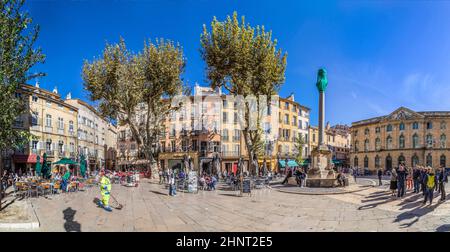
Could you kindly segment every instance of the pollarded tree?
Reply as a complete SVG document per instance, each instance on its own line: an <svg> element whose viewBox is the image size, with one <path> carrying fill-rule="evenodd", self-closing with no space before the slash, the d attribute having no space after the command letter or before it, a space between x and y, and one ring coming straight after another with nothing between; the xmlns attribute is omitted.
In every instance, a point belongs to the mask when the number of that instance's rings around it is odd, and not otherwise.
<svg viewBox="0 0 450 252"><path fill-rule="evenodd" d="M211 31L208 31L205 24L201 36L201 54L207 66L206 72L212 88L222 87L232 95L246 97L255 95L256 103L256 109L247 98L243 104L245 114L243 120L244 121L242 130L248 152L248 156L251 164L257 164L253 157L261 155L263 150L261 125L262 113L258 113L270 104L270 96L276 94L285 79L285 71L287 54L276 48L278 40L272 40L272 31L266 32L263 26L253 27L246 23L244 16L239 23L236 11L232 17L228 16L226 20L221 22L214 18L211 24ZM250 114L256 112L256 129L251 127ZM266 100L260 98L265 95Z"/></svg>
<svg viewBox="0 0 450 252"><path fill-rule="evenodd" d="M185 67L185 60L181 46L162 39L155 42L145 43L142 51L136 54L127 49L124 41L121 37L119 44L107 44L102 57L91 62L85 61L82 76L85 88L90 92L91 100L99 102L99 109L102 114L110 119L117 120L120 125L127 125L130 129L133 137L139 147L139 151L143 153L146 159L151 161L152 169L158 154L160 140L165 131L164 121L171 111L178 109L177 105L171 104L174 97L186 91L181 76Z"/></svg>
<svg viewBox="0 0 450 252"><path fill-rule="evenodd" d="M28 142L31 136L28 132L13 127L14 122L20 115L24 113L26 108L25 104L22 100L15 96L17 89L29 79L37 76L28 74L29 70L37 63L45 61L40 49L33 48L39 32L39 26L30 27L32 20L27 13L21 12L24 1L10 0L1 0L0 3L0 177L3 173L3 154L9 149L13 149L22 146ZM0 190L0 199L2 194Z"/></svg>

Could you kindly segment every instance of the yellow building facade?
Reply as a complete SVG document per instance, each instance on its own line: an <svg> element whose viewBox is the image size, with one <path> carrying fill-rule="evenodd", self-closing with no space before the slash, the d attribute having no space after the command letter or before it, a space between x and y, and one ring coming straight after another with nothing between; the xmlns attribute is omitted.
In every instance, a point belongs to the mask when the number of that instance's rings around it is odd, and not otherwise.
<svg viewBox="0 0 450 252"><path fill-rule="evenodd" d="M446 111L438 111L416 112L405 107L401 107L388 115L359 121L352 123L351 133L353 138L350 159L352 166L355 167L368 170L372 172L379 168L387 170L397 167L402 163L410 167L421 165L431 166L435 168L448 165L448 158L450 154L449 141L447 137L450 133L448 126L450 123L450 112Z"/></svg>

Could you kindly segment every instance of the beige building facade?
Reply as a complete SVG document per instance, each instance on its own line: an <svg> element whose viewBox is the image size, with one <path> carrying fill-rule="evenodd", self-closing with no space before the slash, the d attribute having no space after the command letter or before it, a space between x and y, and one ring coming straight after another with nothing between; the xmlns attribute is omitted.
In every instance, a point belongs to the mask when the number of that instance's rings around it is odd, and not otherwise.
<svg viewBox="0 0 450 252"><path fill-rule="evenodd" d="M337 125L330 127L330 124L327 124L325 130L325 137L324 142L329 148L332 152L332 158L335 164L339 164L343 166L348 166L349 164L350 149L351 143L351 135L350 128L346 125ZM319 132L318 127L310 126L309 129L308 150L309 148L308 156L310 156L313 149L317 147L319 142L318 137Z"/></svg>
<svg viewBox="0 0 450 252"><path fill-rule="evenodd" d="M450 123L450 111L438 111L416 112L404 107L400 107L389 115L373 118L352 123L352 145L350 157L351 165L359 168L368 170L372 172L379 168L387 170L397 167L402 163L410 167L421 165L430 166L436 168L442 166L447 167L450 153L449 142L447 138L450 133L448 126Z"/></svg>
<svg viewBox="0 0 450 252"><path fill-rule="evenodd" d="M76 132L77 126L78 108L66 103L61 98L56 88L51 92L40 88L38 82L36 86L26 85L21 85L16 94L26 101L27 107L27 113L17 118L14 126L19 129L23 129L28 131L36 138L30 141L28 145L19 150L15 150L11 157L11 169L17 172L22 172L34 171L38 155L41 163L45 153L48 161L55 162L64 157L76 158L78 141Z"/></svg>

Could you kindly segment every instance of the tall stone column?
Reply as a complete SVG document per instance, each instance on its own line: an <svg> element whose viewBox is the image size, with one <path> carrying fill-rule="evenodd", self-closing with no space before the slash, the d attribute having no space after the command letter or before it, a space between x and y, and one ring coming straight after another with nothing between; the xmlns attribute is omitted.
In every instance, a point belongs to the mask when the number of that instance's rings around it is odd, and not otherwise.
<svg viewBox="0 0 450 252"><path fill-rule="evenodd" d="M323 91L319 91L319 142L318 146L320 147L324 145L324 134L325 114L325 92Z"/></svg>

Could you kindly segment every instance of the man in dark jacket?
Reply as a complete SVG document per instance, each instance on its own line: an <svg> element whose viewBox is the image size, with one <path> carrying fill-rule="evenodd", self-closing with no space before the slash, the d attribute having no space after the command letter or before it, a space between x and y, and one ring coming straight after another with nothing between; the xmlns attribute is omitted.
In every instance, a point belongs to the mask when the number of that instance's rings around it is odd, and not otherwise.
<svg viewBox="0 0 450 252"><path fill-rule="evenodd" d="M420 171L420 182L422 194L425 196L426 191L425 180L425 179L427 175L427 170L426 168L422 168Z"/></svg>
<svg viewBox="0 0 450 252"><path fill-rule="evenodd" d="M420 189L420 179L421 173L419 168L415 167L413 171L413 175L414 189L414 193L419 193Z"/></svg>
<svg viewBox="0 0 450 252"><path fill-rule="evenodd" d="M378 169L378 175L377 173L379 181L379 186L382 186L382 177L383 173L381 168Z"/></svg>
<svg viewBox="0 0 450 252"><path fill-rule="evenodd" d="M405 186L407 173L406 170L403 165L400 165L400 166L397 172L398 176L397 180L398 186L398 193L397 197L403 197L405 193Z"/></svg>
<svg viewBox="0 0 450 252"><path fill-rule="evenodd" d="M440 202L441 200L441 202L445 201L446 198L445 185L448 181L447 172L446 174L445 167L441 167L439 176L438 177L439 190L441 194Z"/></svg>

